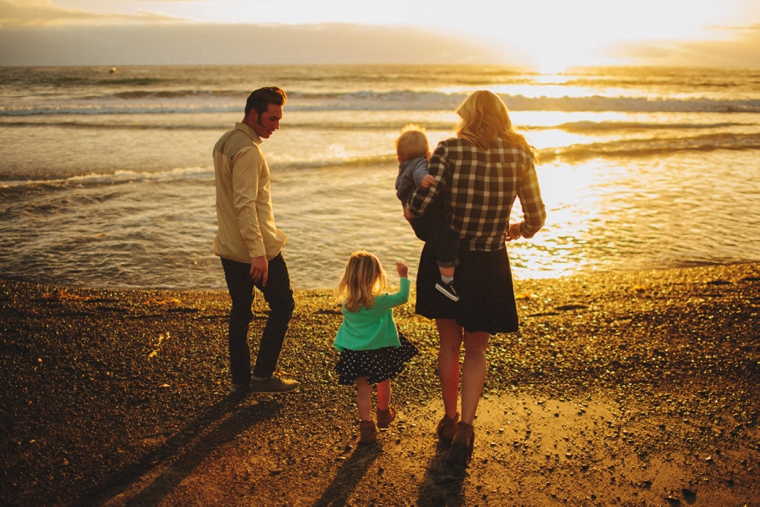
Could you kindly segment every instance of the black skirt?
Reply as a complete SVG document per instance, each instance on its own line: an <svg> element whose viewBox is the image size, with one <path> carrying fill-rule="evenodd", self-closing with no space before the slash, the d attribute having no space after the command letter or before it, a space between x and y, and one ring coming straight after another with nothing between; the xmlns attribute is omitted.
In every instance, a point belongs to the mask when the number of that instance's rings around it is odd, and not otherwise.
<svg viewBox="0 0 760 507"><path fill-rule="evenodd" d="M459 256L460 264L456 267L454 285L460 296L459 302L453 302L435 289L435 284L440 279L440 274L434 253L426 244L422 252L417 277L417 287L416 313L431 319L453 319L468 332L487 332L491 334L517 331L519 322L516 308L512 276L506 249L490 252L472 251L459 247Z"/></svg>
<svg viewBox="0 0 760 507"><path fill-rule="evenodd" d="M367 377L367 383L371 385L394 378L403 371L406 362L419 353L418 349L399 332L400 347L386 347L378 349L357 351L346 349L340 352L340 357L335 369L339 376L339 385L354 385L357 378Z"/></svg>

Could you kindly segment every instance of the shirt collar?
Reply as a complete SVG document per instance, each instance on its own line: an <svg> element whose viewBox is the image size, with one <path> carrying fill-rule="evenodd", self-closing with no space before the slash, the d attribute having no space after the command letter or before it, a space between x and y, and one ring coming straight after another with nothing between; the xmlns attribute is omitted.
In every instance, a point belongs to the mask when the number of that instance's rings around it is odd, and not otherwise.
<svg viewBox="0 0 760 507"><path fill-rule="evenodd" d="M248 135L252 140L255 144L260 145L263 141L255 131L254 129L243 123L238 122L235 126L236 129L241 131Z"/></svg>

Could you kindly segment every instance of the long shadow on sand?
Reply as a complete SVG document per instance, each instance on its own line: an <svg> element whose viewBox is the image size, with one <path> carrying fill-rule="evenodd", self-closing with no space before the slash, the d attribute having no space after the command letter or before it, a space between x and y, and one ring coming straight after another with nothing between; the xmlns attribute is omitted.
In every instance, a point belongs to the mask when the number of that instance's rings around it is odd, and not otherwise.
<svg viewBox="0 0 760 507"><path fill-rule="evenodd" d="M230 396L209 408L203 416L192 422L157 449L150 453L151 459L147 458L126 468L114 472L104 481L84 494L76 503L86 505L101 505L113 498L126 492L140 479L163 461L171 463L162 473L125 503L129 506L156 506L167 496L188 476L217 448L233 440L241 433L253 426L274 416L280 410L280 405L275 403L261 403L240 407L243 397ZM204 428L212 428L204 433Z"/></svg>
<svg viewBox="0 0 760 507"><path fill-rule="evenodd" d="M344 462L339 469L334 479L319 499L315 502L314 507L333 507L345 505L350 495L364 476L371 465L382 452L382 448L376 443L372 445L361 445L356 448L349 459Z"/></svg>
<svg viewBox="0 0 760 507"><path fill-rule="evenodd" d="M447 461L450 449L446 446L439 444L436 449L436 453L430 461L420 486L416 506L420 507L458 507L464 504L464 497L462 488L466 473L463 467L450 465Z"/></svg>

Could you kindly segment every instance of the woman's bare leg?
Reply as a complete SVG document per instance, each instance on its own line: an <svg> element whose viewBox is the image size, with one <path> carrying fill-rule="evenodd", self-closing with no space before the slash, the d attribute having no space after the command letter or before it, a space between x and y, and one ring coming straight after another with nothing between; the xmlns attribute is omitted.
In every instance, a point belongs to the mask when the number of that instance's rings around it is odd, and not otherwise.
<svg viewBox="0 0 760 507"><path fill-rule="evenodd" d="M447 417L452 418L456 417L458 406L459 380L459 362L461 346L463 338L463 329L452 319L436 319L440 343L438 361L439 375L445 412Z"/></svg>
<svg viewBox="0 0 760 507"><path fill-rule="evenodd" d="M469 424L473 424L479 401L483 390L487 367L486 352L489 337L489 333L485 332L470 333L464 332L465 357L462 369L462 401L461 420Z"/></svg>

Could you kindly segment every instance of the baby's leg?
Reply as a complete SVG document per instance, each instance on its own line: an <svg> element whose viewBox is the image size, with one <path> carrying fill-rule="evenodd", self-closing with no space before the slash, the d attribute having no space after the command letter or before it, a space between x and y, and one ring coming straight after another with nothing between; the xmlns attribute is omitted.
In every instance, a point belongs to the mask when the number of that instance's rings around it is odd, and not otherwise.
<svg viewBox="0 0 760 507"><path fill-rule="evenodd" d="M439 266L439 271L441 275L441 276L452 277L454 276L455 272L455 267L453 266L447 267Z"/></svg>
<svg viewBox="0 0 760 507"><path fill-rule="evenodd" d="M454 277L455 267L458 263L458 248L456 234L449 228L442 203L434 202L426 211L422 216L414 221L423 223L420 227L426 229L426 242L433 248L441 275L448 277Z"/></svg>

